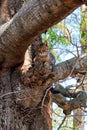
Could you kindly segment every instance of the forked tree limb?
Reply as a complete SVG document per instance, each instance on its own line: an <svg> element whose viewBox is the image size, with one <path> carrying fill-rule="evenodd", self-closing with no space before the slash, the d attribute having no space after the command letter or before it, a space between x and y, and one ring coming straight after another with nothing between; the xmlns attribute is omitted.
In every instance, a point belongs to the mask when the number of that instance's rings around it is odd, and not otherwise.
<svg viewBox="0 0 87 130"><path fill-rule="evenodd" d="M80 58L77 57L76 59L76 57L63 62L53 66L53 68L50 74L48 82L47 79L45 85L49 85L49 83L53 83L54 81L54 83L60 80L64 80L68 78L69 76L74 77L75 77L75 75L79 73L84 75L85 73L86 75L87 69L87 55L86 54L82 54L84 55L80 56Z"/></svg>
<svg viewBox="0 0 87 130"><path fill-rule="evenodd" d="M6 67L9 68L13 66L22 62L23 62L24 58L24 54L28 46L37 35L39 35L45 30L55 24L59 22L67 16L77 8L83 4L85 2L83 2L79 0L63 0L65 1L59 0L46 0L42 1L34 0L29 0L18 12L9 22L3 25L2 26L0 29L0 64L2 64L2 67Z"/></svg>

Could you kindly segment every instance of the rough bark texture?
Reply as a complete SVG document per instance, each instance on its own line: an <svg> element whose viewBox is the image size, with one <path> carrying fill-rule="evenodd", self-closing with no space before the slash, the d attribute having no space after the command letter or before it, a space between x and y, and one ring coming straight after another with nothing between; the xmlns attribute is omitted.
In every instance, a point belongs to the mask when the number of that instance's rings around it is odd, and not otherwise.
<svg viewBox="0 0 87 130"><path fill-rule="evenodd" d="M70 75L72 69L75 74L79 72L81 67L79 63L76 58L66 62L58 65L54 65L51 61L49 54L49 50L47 49L40 51L36 51L41 49L41 47L36 41L32 42L37 35L41 34L44 30L58 22L64 18L83 3L79 0L70 0L72 1L67 0L63 1L59 0L33 0L27 1L27 3L23 4L24 0L1 0L0 7L0 25L1 23L0 32L0 130L51 130L51 110L50 106L51 102L51 97L48 87L52 85L52 83L65 78ZM84 59L81 59L82 69L87 67L86 63L87 59L87 55ZM28 47L35 46L34 50L35 52L31 54L25 51ZM72 66L76 63L74 70ZM21 64L23 64L19 67L17 67ZM46 58L43 57L45 55ZM44 55L43 54L44 51Z"/></svg>
<svg viewBox="0 0 87 130"><path fill-rule="evenodd" d="M51 130L51 120L49 116L50 114L48 108L42 107L41 102L42 97L45 90L41 89L41 87L38 88L38 82L36 85L36 88L33 89L32 87L30 88L24 87L27 85L29 85L29 83L26 78L25 80L24 78L24 83L22 82L21 71L20 72L16 70L15 72L14 69L8 69L7 72L3 69L2 62L3 57L2 55L4 54L8 56L10 59L9 51L13 53L11 50L11 44L10 46L10 48L5 51L5 47L2 47L2 50L4 50L3 54L0 54L0 70L4 70L0 75L0 116L0 130L41 130ZM0 16L0 24L2 24L10 20L20 8L23 4L23 1L13 0L7 1L9 0L3 0L5 1L1 1ZM24 72L31 66L27 63L29 62L32 60L30 58L26 58L28 62L25 60L24 65L24 67L22 67L23 72ZM49 107L50 107L50 96L48 96L47 99L44 104ZM17 53L18 60L19 60L17 64L20 62L20 58ZM19 49L17 45L17 49L16 51L20 49L21 51L21 46ZM15 59L13 59L14 64L15 63ZM23 55L22 59L24 60L24 56ZM15 46L13 44L12 46L14 46L13 48L15 48ZM35 85L35 84L36 83L32 84L30 85ZM16 42L17 38L16 40L15 38L15 44ZM25 49L23 47L24 51L25 53ZM28 57L29 55L27 54L26 56ZM10 41L9 41L10 43L12 42ZM6 59L3 60L6 61ZM29 61L28 61L29 59L31 60ZM27 68L26 65L26 63L27 64ZM34 80L33 77L32 80ZM6 45L6 40L5 43ZM32 74L33 76L33 71ZM9 62L8 60L7 62ZM3 27L2 28L3 30ZM21 53L22 55L22 52ZM25 86L24 85L25 83Z"/></svg>
<svg viewBox="0 0 87 130"><path fill-rule="evenodd" d="M29 0L31 1L27 1L27 3L23 5L23 6L13 18L5 24L6 25L1 26L0 37L0 62L2 66L0 67L4 68L8 68L15 65L20 63L24 61L23 60L24 54L28 46L34 38L35 37L40 34L46 29L55 24L64 18L78 7L83 3L79 0L74 0L70 1L66 0L67 1L53 0L47 0L41 1L35 0L33 1ZM8 0L4 0L6 1ZM21 49L20 47L21 45ZM5 48L5 52L4 50Z"/></svg>
<svg viewBox="0 0 87 130"><path fill-rule="evenodd" d="M41 108L42 106L40 102L40 98L42 97L42 91L37 94L35 89L24 88L20 81L20 77L19 73L16 73L16 71L13 75L11 72L7 72L9 73L6 73L1 76L0 77L0 103L1 101L0 110L0 130L35 130L40 130L38 129L45 130L51 130L51 120L49 116L49 113L48 108ZM45 100L44 104L49 107L50 103L49 98L50 100L49 95L48 95L46 100ZM49 105L48 103L49 101Z"/></svg>

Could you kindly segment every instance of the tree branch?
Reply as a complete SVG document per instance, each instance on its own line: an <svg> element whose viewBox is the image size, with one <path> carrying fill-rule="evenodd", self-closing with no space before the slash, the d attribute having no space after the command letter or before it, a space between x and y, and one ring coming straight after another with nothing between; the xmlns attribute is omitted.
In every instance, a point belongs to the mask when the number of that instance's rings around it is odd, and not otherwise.
<svg viewBox="0 0 87 130"><path fill-rule="evenodd" d="M87 70L87 63L86 65L87 61L87 55L85 54L84 54L80 56L78 60L78 56L76 59L76 57L63 62L54 66L53 69L53 73L52 71L53 76L54 77L52 77L54 81L63 80L68 77L71 76L71 77L78 73L85 74Z"/></svg>
<svg viewBox="0 0 87 130"><path fill-rule="evenodd" d="M33 1L28 1L19 11L9 22L3 25L0 29L0 67L3 67L8 68L23 62L24 58L24 54L28 46L35 37L40 34L45 30L53 25L57 23L63 19L78 7L83 4L80 0L76 0L70 1L67 0L63 2L59 0L55 1L56 0L43 0L45 1L31 0Z"/></svg>
<svg viewBox="0 0 87 130"><path fill-rule="evenodd" d="M70 114L72 110L83 107L86 107L87 97L87 93L85 92L81 92L80 90L79 94L78 92L76 98L72 99L71 99L68 101L63 95L59 94L53 94L52 100L53 99L52 101L56 103L56 105L57 103L59 107L61 107L66 115Z"/></svg>
<svg viewBox="0 0 87 130"><path fill-rule="evenodd" d="M69 77L70 75L71 77L74 76L79 73L84 74L86 73L87 69L87 55L82 55L84 56L80 56L79 59L77 58L76 57L69 60L63 62L56 65L50 64L50 60L45 62L44 60L44 62L42 61L40 62L39 60L35 65L34 63L34 67L33 67L25 73L27 74L25 75L28 75L28 77L30 80L31 82L32 80L31 74L35 73L34 78L33 80L39 82L39 79L41 83L40 85L46 86L46 88L54 83L58 82L59 80L63 80Z"/></svg>

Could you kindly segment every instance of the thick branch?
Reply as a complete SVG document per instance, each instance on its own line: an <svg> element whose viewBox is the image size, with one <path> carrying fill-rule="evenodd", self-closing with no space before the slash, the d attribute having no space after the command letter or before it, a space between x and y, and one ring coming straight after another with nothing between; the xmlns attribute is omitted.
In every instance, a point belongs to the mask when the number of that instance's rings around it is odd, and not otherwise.
<svg viewBox="0 0 87 130"><path fill-rule="evenodd" d="M53 80L55 81L62 80L70 76L73 76L78 73L85 74L87 70L87 63L86 65L87 61L87 55L83 54L85 55L80 56L79 60L77 57L76 59L76 57L69 60L68 60L56 65L55 67L54 65L53 72Z"/></svg>
<svg viewBox="0 0 87 130"><path fill-rule="evenodd" d="M71 101L66 100L66 98L60 94L53 94L53 99L52 97L53 101L53 102L57 103L59 107L60 106L61 107L66 115L69 114L70 114L71 111L78 108L85 107L86 107L87 97L87 93L85 92L81 92L77 93L77 94L76 98L69 100Z"/></svg>
<svg viewBox="0 0 87 130"><path fill-rule="evenodd" d="M41 84L39 85L47 86L44 89L51 85L53 84L51 83L55 83L59 81L59 80L63 80L69 77L70 75L71 77L74 76L79 73L84 74L86 74L87 68L87 55L84 55L79 58L80 59L76 58L76 57L61 63L56 65L50 64L50 60L48 61L39 61L35 62L34 67L33 67L25 73L27 74L25 75L28 75L28 77L30 80L31 82L32 80L38 82L39 82L39 79ZM34 78L34 79L31 76L31 72L32 74L35 73Z"/></svg>
<svg viewBox="0 0 87 130"><path fill-rule="evenodd" d="M33 1L28 1L11 20L0 28L0 66L2 63L2 67L10 67L22 62L25 51L32 40L38 35L46 29L57 23L63 19L69 14L82 4L83 3L79 0L75 0L71 1L66 0L63 2L59 0L43 0L45 1L31 0Z"/></svg>

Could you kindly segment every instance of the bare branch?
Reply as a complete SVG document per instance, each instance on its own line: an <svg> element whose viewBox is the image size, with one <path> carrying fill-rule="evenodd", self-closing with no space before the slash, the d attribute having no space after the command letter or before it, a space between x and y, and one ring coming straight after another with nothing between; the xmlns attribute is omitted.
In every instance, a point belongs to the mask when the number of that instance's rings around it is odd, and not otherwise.
<svg viewBox="0 0 87 130"><path fill-rule="evenodd" d="M66 115L70 114L72 110L83 107L86 107L87 97L87 93L85 92L80 92L82 91L78 92L76 98L72 99L69 101L63 96L60 94L53 94L53 102L57 103L59 107L60 107L64 110L63 111Z"/></svg>
<svg viewBox="0 0 87 130"><path fill-rule="evenodd" d="M80 73L84 75L86 73L87 69L87 64L86 66L87 60L87 55L86 54L79 57L79 59L77 58L76 57L69 60L63 62L54 66L53 69L53 74L52 72L53 76L53 79L54 81L63 80L70 76L73 77L75 74Z"/></svg>
<svg viewBox="0 0 87 130"><path fill-rule="evenodd" d="M64 123L66 119L66 116L65 116L57 130L59 130Z"/></svg>

